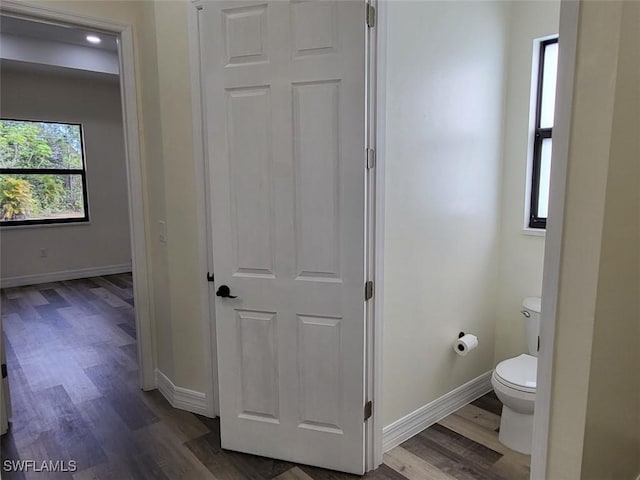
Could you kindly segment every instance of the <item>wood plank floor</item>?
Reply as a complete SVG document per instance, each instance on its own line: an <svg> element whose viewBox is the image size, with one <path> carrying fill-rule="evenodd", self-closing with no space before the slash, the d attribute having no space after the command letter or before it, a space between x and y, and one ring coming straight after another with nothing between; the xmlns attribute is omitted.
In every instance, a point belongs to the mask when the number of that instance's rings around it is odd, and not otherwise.
<svg viewBox="0 0 640 480"><path fill-rule="evenodd" d="M1 299L8 367L14 413L10 431L1 441L2 465L7 460L75 460L79 468L75 473L2 472L3 479L146 480L182 479L187 480L349 480L356 476L223 450L220 445L219 422L172 408L158 391L143 392L138 388L135 328L131 275L124 274L1 290ZM468 405L385 454L384 464L363 478L382 480L466 480L477 479L516 480L529 478L529 457L510 451L498 442L501 402L491 393Z"/></svg>

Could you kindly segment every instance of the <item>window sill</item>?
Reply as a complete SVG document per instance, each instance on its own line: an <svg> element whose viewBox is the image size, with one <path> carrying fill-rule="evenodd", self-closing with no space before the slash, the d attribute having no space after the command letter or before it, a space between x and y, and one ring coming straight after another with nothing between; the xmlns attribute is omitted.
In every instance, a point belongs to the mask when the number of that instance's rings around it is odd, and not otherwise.
<svg viewBox="0 0 640 480"><path fill-rule="evenodd" d="M53 223L41 224L19 225L0 225L0 233L17 230L24 229L52 228L60 227L83 226L90 226L92 222L89 219L88 221L74 222L67 222Z"/></svg>
<svg viewBox="0 0 640 480"><path fill-rule="evenodd" d="M521 230L524 235L542 237L546 237L546 229L535 229L533 228L525 227Z"/></svg>

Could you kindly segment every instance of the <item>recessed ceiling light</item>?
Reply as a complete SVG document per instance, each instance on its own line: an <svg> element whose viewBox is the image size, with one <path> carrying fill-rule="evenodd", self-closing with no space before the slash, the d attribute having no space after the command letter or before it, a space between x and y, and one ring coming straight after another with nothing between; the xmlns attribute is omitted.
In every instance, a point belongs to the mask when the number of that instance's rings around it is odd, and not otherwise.
<svg viewBox="0 0 640 480"><path fill-rule="evenodd" d="M93 44L97 44L101 43L101 38L95 35L87 35L86 38L87 41Z"/></svg>

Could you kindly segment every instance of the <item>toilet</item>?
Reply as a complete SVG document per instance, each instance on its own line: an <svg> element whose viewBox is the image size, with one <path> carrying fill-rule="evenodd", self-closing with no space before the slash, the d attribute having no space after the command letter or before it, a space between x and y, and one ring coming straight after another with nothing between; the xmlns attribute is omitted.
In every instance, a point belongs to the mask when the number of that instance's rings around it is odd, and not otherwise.
<svg viewBox="0 0 640 480"><path fill-rule="evenodd" d="M537 357L539 345L539 333L541 302L540 297L528 297L523 300L523 307L522 314L524 318L528 352L515 357L504 360L497 365L493 373L491 382L497 396L503 404L499 437L500 442L509 448L524 454L530 455L531 451L533 431L533 419L536 389L537 363Z"/></svg>

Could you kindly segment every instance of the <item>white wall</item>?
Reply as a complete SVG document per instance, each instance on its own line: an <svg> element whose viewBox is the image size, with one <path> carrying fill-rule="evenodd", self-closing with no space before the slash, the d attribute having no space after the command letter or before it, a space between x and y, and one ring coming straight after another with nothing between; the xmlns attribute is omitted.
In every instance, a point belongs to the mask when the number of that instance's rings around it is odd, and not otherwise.
<svg viewBox="0 0 640 480"><path fill-rule="evenodd" d="M171 308L172 349L174 356L175 384L200 391L206 391L206 366L211 360L204 355L203 322L210 322L206 312L202 311L201 286L205 279L201 273L198 246L200 241L198 224L204 222L205 218L198 218L198 201L196 181L205 181L195 173L199 170L196 163L203 160L194 156L188 26L187 10L192 7L188 1L154 2L158 77L159 81L158 99L154 99L159 105L162 135L160 144L165 160L164 193L166 200L166 215L168 243L162 247L166 249Z"/></svg>
<svg viewBox="0 0 640 480"><path fill-rule="evenodd" d="M638 135L640 128L640 60L638 48L640 41L640 4L636 2L585 2L580 5L571 125L568 135L569 148L565 200L565 219L563 223L553 360L548 464L545 478L557 480L635 479L640 472L640 355L638 349L640 333L640 150Z"/></svg>
<svg viewBox="0 0 640 480"><path fill-rule="evenodd" d="M187 19L188 8L193 8L188 0L175 0L159 2L98 0L87 2L72 0L32 0L44 7L133 26L140 135L144 190L145 226L151 287L148 298L151 303L156 365L177 386L200 392L208 391L207 364L211 360L204 355L204 324L210 320L201 308L203 304L201 284L204 280L199 273L198 234L197 223L205 220L197 217L198 206L195 186L198 158L194 157ZM166 220L168 243L159 242L157 220Z"/></svg>
<svg viewBox="0 0 640 480"><path fill-rule="evenodd" d="M384 377L383 420L387 425L485 372L493 368L496 284L497 278L505 84L510 2L417 2L395 1L388 4L386 131L386 168L384 322ZM460 330L479 336L480 346L466 357L458 357L451 347Z"/></svg>
<svg viewBox="0 0 640 480"><path fill-rule="evenodd" d="M544 237L528 235L523 231L525 213L528 160L531 154L529 147L533 134L530 116L530 96L532 79L533 39L558 33L560 1L513 1L511 14L506 101L502 193L501 237L500 248L500 265L497 308L496 312L495 363L526 351L524 324L520 311L523 297L540 296L542 284Z"/></svg>
<svg viewBox="0 0 640 480"><path fill-rule="evenodd" d="M130 243L127 196L127 184L119 87L117 81L90 79L50 69L42 71L24 71L3 63L1 91L1 116L9 118L81 123L83 127L87 172L90 224L70 224L57 226L4 228L1 232L1 274L3 281L11 278L50 273L130 264ZM41 259L39 251L47 248L48 256Z"/></svg>

